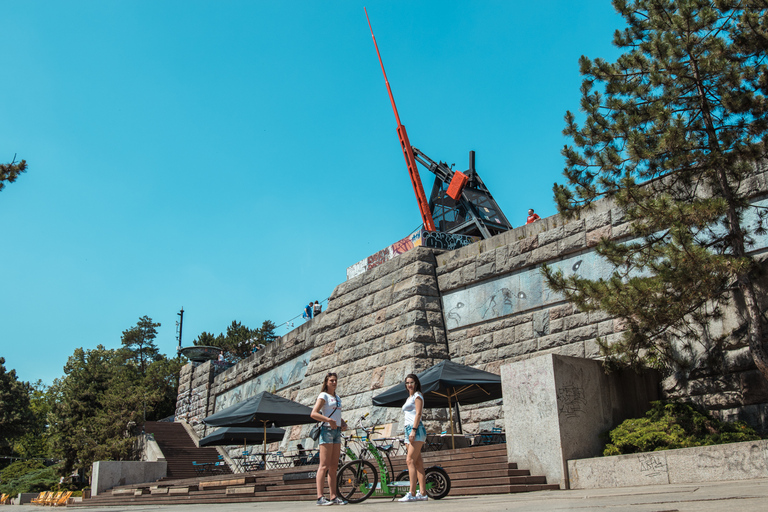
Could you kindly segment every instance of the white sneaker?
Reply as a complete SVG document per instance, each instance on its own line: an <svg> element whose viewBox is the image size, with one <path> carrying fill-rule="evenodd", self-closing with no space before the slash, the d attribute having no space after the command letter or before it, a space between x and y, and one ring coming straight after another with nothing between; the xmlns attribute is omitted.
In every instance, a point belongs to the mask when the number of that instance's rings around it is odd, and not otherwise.
<svg viewBox="0 0 768 512"><path fill-rule="evenodd" d="M421 491L417 491L416 496L415 494L414 500L419 501L426 501L428 500L428 496L427 495L423 495L419 492Z"/></svg>
<svg viewBox="0 0 768 512"><path fill-rule="evenodd" d="M400 502L408 502L415 501L418 499L412 495L411 494L410 492L407 492L406 495L398 500Z"/></svg>

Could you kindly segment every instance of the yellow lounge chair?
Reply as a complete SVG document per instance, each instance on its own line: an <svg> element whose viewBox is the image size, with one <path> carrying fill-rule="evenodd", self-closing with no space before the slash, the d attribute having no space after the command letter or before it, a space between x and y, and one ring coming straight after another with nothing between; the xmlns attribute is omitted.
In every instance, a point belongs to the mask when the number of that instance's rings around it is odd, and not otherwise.
<svg viewBox="0 0 768 512"><path fill-rule="evenodd" d="M46 506L49 505L53 505L64 493L63 491L59 491L61 492L52 493L49 496L42 504Z"/></svg>
<svg viewBox="0 0 768 512"><path fill-rule="evenodd" d="M5 494L7 493L2 493L0 496L0 504L5 504L8 500L10 496L11 495Z"/></svg>
<svg viewBox="0 0 768 512"><path fill-rule="evenodd" d="M72 491L67 491L62 494L56 502L51 505L55 506L59 506L63 505L66 506L69 499L73 493Z"/></svg>
<svg viewBox="0 0 768 512"><path fill-rule="evenodd" d="M49 497L50 494L53 494L49 491L44 491L39 494L37 498L32 498L31 503L34 504L43 504L45 500Z"/></svg>

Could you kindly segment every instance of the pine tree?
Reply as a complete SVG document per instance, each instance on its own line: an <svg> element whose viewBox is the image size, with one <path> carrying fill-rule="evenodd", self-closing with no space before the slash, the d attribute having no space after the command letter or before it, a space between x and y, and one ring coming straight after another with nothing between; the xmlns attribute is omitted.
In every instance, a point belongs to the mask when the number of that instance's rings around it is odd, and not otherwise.
<svg viewBox="0 0 768 512"><path fill-rule="evenodd" d="M139 367L142 375L145 375L147 366L153 361L159 360L160 356L158 349L154 342L157 335L157 328L162 325L159 323L154 323L151 318L145 315L139 319L136 325L123 332L122 337L122 346L129 351L132 359Z"/></svg>
<svg viewBox="0 0 768 512"><path fill-rule="evenodd" d="M5 185L3 182L13 183L18 177L22 173L26 171L27 167L26 161L22 159L21 161L17 163L14 156L13 162L6 164L0 164L0 191L2 191Z"/></svg>
<svg viewBox="0 0 768 512"><path fill-rule="evenodd" d="M754 234L762 234L765 212L751 204L747 183L755 168L765 164L768 141L766 50L768 43L768 3L764 0L614 0L613 4L628 26L615 34L614 44L625 51L615 63L581 57L580 64L583 79L581 107L587 117L580 127L573 113L567 112L565 133L575 144L564 148L566 185L555 184L554 191L559 211L568 219L603 197L612 197L632 224L631 242L602 240L595 249L616 267L610 278L590 281L543 269L551 288L561 292L583 311L600 310L625 319L627 328L621 341L601 347L608 356L628 364L690 365L685 355L693 352L691 343L702 343L711 360L721 353L727 336L712 336L699 327L722 316L722 306L734 298L742 307L746 323L746 339L756 367L768 378L768 356L757 280L761 267L745 250Z"/></svg>

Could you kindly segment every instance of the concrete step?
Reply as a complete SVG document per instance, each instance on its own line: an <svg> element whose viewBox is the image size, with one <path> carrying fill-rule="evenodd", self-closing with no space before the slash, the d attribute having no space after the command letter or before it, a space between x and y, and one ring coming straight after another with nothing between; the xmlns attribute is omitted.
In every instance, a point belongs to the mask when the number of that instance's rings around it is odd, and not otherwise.
<svg viewBox="0 0 768 512"><path fill-rule="evenodd" d="M318 466L301 466L273 470L252 472L243 474L172 479L168 478L159 482L114 488L113 494L101 495L83 502L82 506L143 505L205 503L226 503L288 501L314 501L316 492L314 478L298 480L284 480L284 474L316 471ZM424 454L424 466L439 465L447 471L452 481L451 496L511 493L559 489L558 485L546 484L546 477L531 475L524 469L518 469L516 464L507 462L506 445L474 447L442 452L428 452ZM396 475L406 467L404 456L392 457L392 464Z"/></svg>

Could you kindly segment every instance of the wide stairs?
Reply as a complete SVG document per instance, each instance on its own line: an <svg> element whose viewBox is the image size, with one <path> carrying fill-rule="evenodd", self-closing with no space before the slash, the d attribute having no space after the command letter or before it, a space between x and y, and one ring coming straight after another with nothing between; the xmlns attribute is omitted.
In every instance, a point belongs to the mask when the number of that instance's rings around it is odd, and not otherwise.
<svg viewBox="0 0 768 512"><path fill-rule="evenodd" d="M81 502L80 506L149 505L156 504L187 504L286 501L314 501L316 496L314 475L318 467L314 465L245 473L190 478L166 479L151 483L121 486ZM506 444L498 444L423 453L425 467L437 465L445 469L451 479L451 490L445 500L455 496L468 495L498 494L560 489L558 484L547 484L545 476L531 476L528 470L518 469L516 464L507 462ZM392 457L395 474L405 469L405 456Z"/></svg>
<svg viewBox="0 0 768 512"><path fill-rule="evenodd" d="M198 448L181 423L165 422L145 422L145 432L153 435L167 462L167 477L163 480L173 480L195 478L198 474L193 463L208 464L219 462L219 452L214 448ZM225 464L219 467L222 473L231 474L230 468Z"/></svg>

